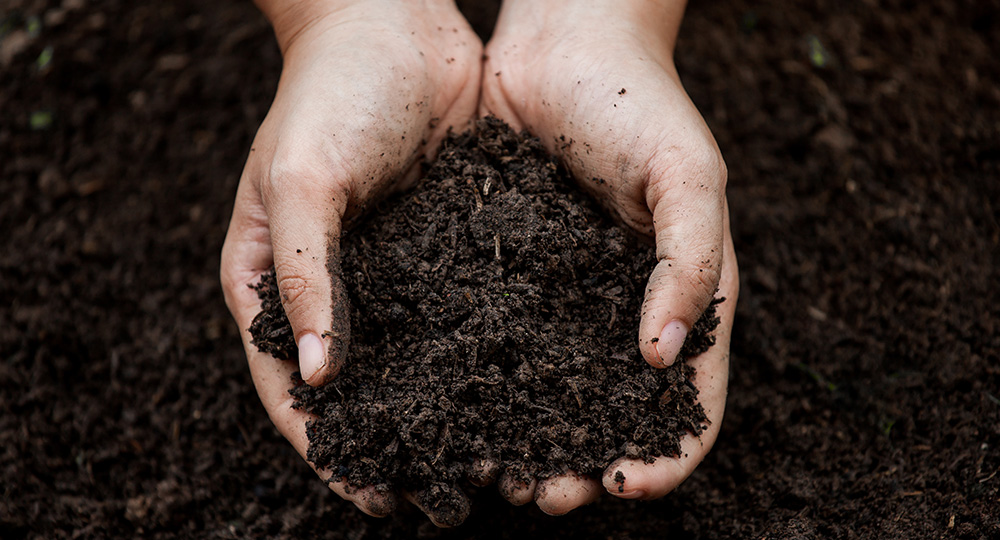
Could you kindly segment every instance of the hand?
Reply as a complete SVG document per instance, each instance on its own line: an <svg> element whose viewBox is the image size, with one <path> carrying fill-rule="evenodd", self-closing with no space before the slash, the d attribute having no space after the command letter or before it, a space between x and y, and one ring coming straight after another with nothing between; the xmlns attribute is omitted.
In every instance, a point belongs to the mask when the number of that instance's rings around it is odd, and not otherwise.
<svg viewBox="0 0 1000 540"><path fill-rule="evenodd" d="M638 338L643 358L658 369L674 361L687 333L716 293L728 299L717 309L722 322L715 332L717 344L691 362L698 371L694 383L711 424L699 438L689 435L682 440L680 457L662 457L648 465L639 460L619 459L604 472L603 486L617 497L649 499L663 496L682 482L702 460L717 437L725 406L730 336L738 292L738 277L725 196L726 168L713 136L683 89L673 62L673 48L684 6L680 1L659 3L628 0L553 1L506 0L493 38L487 47L480 114L494 113L515 127L528 129L560 157L581 183L628 226L655 239L658 260L647 285ZM597 480L568 475L524 486L501 476L501 492L517 505L534 499L544 512L560 515L596 499L603 490ZM613 481L618 470L626 476L623 486Z"/></svg>
<svg viewBox="0 0 1000 540"><path fill-rule="evenodd" d="M436 149L450 127L463 131L475 115L479 89L482 45L452 3L446 0L259 1L260 7L272 22L283 54L284 64L275 99L253 142L239 185L233 214L222 255L221 276L227 304L239 326L255 387L274 424L304 458L308 445L305 413L291 408L291 374L297 370L309 385L321 385L333 379L344 361L349 340L348 300L339 276L339 242L342 224L374 198L416 179L420 161ZM250 287L273 265L276 269L279 291L299 348L298 362L282 362L256 350L247 331L260 308L258 298ZM330 488L371 515L386 515L396 506L395 495L333 481ZM326 480L332 473L321 470L317 473Z"/></svg>

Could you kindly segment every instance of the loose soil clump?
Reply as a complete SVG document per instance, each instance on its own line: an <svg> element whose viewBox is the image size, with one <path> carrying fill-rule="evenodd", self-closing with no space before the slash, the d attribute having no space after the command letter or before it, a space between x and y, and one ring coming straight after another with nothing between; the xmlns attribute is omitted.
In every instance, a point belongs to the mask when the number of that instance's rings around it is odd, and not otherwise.
<svg viewBox="0 0 1000 540"><path fill-rule="evenodd" d="M352 340L346 365L333 383L317 389L299 382L292 391L298 407L317 416L309 425L309 460L351 483L439 493L441 505L480 459L490 460L516 479L545 478L568 473L597 474L622 455L651 462L660 456L677 456L681 437L700 434L708 422L691 379L695 370L684 360L660 371L649 366L637 351L636 336L645 282L656 261L652 247L606 218L592 199L576 189L568 172L551 157L536 138L514 132L498 118L481 119L475 131L449 137L439 157L417 188L383 205L342 240L343 276L351 303ZM257 347L284 360L296 358L295 342L283 311L272 270L257 287L263 310L250 328ZM714 344L715 302L696 324L681 352L682 359L698 355Z"/></svg>

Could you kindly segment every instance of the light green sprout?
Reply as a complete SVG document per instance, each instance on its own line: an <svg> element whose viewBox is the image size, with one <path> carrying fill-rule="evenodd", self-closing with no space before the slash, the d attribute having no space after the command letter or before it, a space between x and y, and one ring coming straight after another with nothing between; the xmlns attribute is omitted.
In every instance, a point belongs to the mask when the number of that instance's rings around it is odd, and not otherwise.
<svg viewBox="0 0 1000 540"><path fill-rule="evenodd" d="M50 45L45 47L39 55L36 61L37 68L41 71L48 67L52 60L54 52L54 47Z"/></svg>
<svg viewBox="0 0 1000 540"><path fill-rule="evenodd" d="M52 125L54 117L53 113L51 111L40 110L31 112L29 120L30 127L34 130L43 130L48 129Z"/></svg>
<svg viewBox="0 0 1000 540"><path fill-rule="evenodd" d="M822 44L817 36L811 34L807 36L807 39L809 59L813 66L823 68L829 64L830 60L830 55Z"/></svg>

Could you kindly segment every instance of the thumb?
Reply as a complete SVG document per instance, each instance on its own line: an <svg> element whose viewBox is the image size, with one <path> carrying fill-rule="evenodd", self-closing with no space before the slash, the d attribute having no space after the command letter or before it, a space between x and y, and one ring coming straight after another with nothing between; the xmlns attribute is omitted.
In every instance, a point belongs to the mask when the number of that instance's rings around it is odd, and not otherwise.
<svg viewBox="0 0 1000 540"><path fill-rule="evenodd" d="M647 362L658 368L669 366L675 361L691 329L710 304L719 285L723 256L723 224L726 171L720 155L705 166L686 168L689 173L672 175L670 180L652 182L647 189L647 203L653 215L657 261L647 284L639 329L640 351Z"/></svg>
<svg viewBox="0 0 1000 540"><path fill-rule="evenodd" d="M282 303L293 331L298 350L299 369L302 379L312 386L320 386L333 379L345 361L350 337L349 303L341 277L340 252L340 236L343 216L347 205L347 196L344 191L333 187L327 175L310 171L274 175L272 170L272 177L261 186L261 196L268 218L277 283Z"/></svg>

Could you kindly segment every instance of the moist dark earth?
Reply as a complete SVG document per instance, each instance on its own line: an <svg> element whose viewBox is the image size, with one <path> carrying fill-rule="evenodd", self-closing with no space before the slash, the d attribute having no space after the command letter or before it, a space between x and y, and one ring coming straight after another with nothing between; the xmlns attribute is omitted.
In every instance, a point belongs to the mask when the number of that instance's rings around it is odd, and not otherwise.
<svg viewBox="0 0 1000 540"><path fill-rule="evenodd" d="M457 494L475 464L485 460L519 483L573 473L596 476L622 456L653 461L659 456L678 456L683 435L700 435L708 421L691 380L695 369L681 360L662 370L652 369L637 351L636 338L646 281L656 262L653 246L605 217L596 202L576 188L571 175L528 133L517 134L501 120L491 117L478 121L474 131L450 135L425 178L414 189L381 204L364 220L343 233L336 278L344 283L351 306L351 341L345 365L334 382L317 389L296 380L296 406L316 416L308 425L308 460L351 484L429 494L422 506L439 511L439 521L458 524L468 511L468 504ZM262 308L249 329L255 346L281 360L297 360L295 344L272 270L256 287ZM714 301L692 329L679 355L683 358L698 356L715 343L711 333L719 323Z"/></svg>
<svg viewBox="0 0 1000 540"><path fill-rule="evenodd" d="M676 56L683 82L718 139L730 171L729 196L741 281L726 415L715 448L688 481L662 500L646 503L604 499L565 518L547 517L534 506L513 508L489 488L477 492L469 521L457 529L440 531L409 506L383 521L366 517L328 491L271 425L252 387L237 331L223 303L218 280L219 254L242 164L276 87L281 61L268 26L248 1L159 3L9 0L0 7L0 300L0 538L137 537L506 538L550 536L588 538L995 538L1000 536L1000 223L1000 69L994 53L1000 36L997 1L777 2L716 1L691 3ZM497 6L468 5L483 29Z"/></svg>

